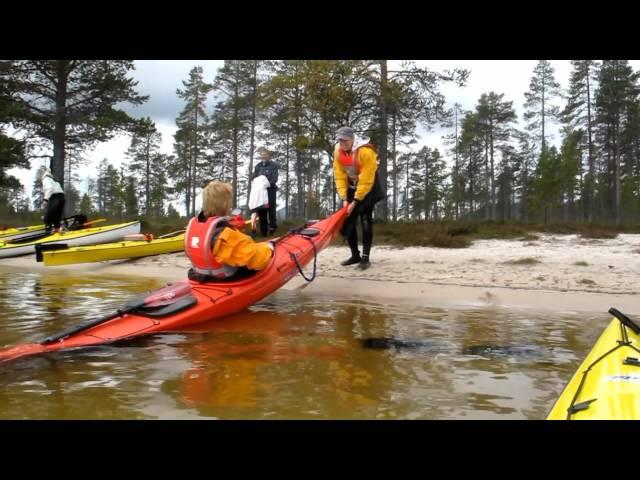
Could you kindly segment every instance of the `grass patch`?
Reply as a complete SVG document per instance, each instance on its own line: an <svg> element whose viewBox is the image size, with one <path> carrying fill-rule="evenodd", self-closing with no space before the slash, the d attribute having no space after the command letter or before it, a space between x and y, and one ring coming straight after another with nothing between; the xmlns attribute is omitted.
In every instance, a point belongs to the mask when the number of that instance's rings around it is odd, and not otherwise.
<svg viewBox="0 0 640 480"><path fill-rule="evenodd" d="M537 259L533 257L523 257L523 258L512 260L507 261L503 262L504 264L517 265L529 265L540 264L541 262Z"/></svg>
<svg viewBox="0 0 640 480"><path fill-rule="evenodd" d="M590 285L595 285L595 282L592 280L584 278L584 279L579 280L577 283L581 284Z"/></svg>
<svg viewBox="0 0 640 480"><path fill-rule="evenodd" d="M574 265L579 266L588 266L588 263L584 261L578 261L574 263Z"/></svg>
<svg viewBox="0 0 640 480"><path fill-rule="evenodd" d="M478 225L476 231L471 235L475 239L516 239L526 237L531 229L531 226L520 223L495 222L489 221Z"/></svg>
<svg viewBox="0 0 640 480"><path fill-rule="evenodd" d="M580 237L591 239L612 239L618 237L618 232L607 229L599 228L595 227L586 230L580 233Z"/></svg>
<svg viewBox="0 0 640 480"><path fill-rule="evenodd" d="M471 245L471 238L463 232L469 231L465 229L449 229L449 225L444 222L376 222L374 225L374 244L399 247L418 246L426 246L444 248L465 248ZM359 238L361 233L360 226L357 226ZM340 244L342 239L338 239Z"/></svg>

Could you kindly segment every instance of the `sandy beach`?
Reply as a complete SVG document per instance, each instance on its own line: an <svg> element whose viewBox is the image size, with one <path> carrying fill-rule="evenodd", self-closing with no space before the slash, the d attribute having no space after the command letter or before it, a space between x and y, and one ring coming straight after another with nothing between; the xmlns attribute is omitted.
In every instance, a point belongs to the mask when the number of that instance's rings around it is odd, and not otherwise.
<svg viewBox="0 0 640 480"><path fill-rule="evenodd" d="M622 234L614 239L587 239L574 235L538 234L539 240L476 240L470 248L450 249L423 247L408 247L374 246L371 255L372 267L364 272L355 266L343 267L338 264L350 254L346 246L329 247L318 255L317 277L310 285L298 275L282 288L302 291L307 295L361 299L383 304L406 303L436 307L471 307L484 305L565 312L605 312L612 306L628 314L640 314L640 297L638 293L640 266L640 234ZM45 267L32 256L3 259L0 268L95 275L131 275L151 277L168 282L185 279L188 261L183 252L139 259L50 267ZM311 273L311 264L305 269Z"/></svg>

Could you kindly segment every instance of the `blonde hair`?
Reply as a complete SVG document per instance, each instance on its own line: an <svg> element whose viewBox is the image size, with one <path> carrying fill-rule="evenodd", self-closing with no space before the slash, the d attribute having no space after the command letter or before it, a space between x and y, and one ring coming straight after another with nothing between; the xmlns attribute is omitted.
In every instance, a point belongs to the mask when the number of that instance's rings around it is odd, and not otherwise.
<svg viewBox="0 0 640 480"><path fill-rule="evenodd" d="M232 204L232 187L230 184L218 181L212 181L203 189L203 203L202 210L206 217L217 216L223 216L228 214Z"/></svg>

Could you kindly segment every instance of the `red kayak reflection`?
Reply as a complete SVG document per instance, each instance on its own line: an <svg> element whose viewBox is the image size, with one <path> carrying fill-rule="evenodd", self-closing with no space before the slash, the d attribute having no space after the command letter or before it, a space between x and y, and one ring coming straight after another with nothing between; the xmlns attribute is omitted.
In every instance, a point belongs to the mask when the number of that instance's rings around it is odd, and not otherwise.
<svg viewBox="0 0 640 480"><path fill-rule="evenodd" d="M312 326L323 320L308 313L298 313L294 316L266 311L247 311L230 317L199 325L180 331L195 333L203 333L207 336L197 342L177 347L194 365L183 374L178 388L180 397L187 406L202 406L255 407L259 389L264 391L270 388L268 366L276 364L287 364L301 361L335 363L348 352L344 341L339 341L332 333L318 333L318 327L301 332L299 328L300 323Z"/></svg>

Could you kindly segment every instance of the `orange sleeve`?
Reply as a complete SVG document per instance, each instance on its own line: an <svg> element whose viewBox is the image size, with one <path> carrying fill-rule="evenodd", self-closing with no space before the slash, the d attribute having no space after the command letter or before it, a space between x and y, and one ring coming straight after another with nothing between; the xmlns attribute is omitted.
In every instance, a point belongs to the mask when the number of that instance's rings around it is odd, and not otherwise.
<svg viewBox="0 0 640 480"><path fill-rule="evenodd" d="M245 266L250 269L255 270L262 270L267 266L272 257L273 251L268 243L264 242L258 243L254 242L252 238L236 230L229 228L224 228L218 237L215 242L213 251L216 261L235 267Z"/></svg>

